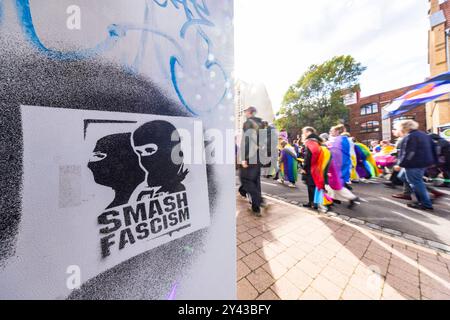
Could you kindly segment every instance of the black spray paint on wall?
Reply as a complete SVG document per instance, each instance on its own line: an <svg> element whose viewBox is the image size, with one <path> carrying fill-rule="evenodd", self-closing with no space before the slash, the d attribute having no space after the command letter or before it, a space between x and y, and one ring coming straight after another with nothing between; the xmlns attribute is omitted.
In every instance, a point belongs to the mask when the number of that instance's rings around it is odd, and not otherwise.
<svg viewBox="0 0 450 320"><path fill-rule="evenodd" d="M81 109L178 116L189 116L188 112L179 104L170 99L147 78L129 73L120 67L95 59L71 61L60 61L45 57L15 34L0 28L0 211L0 264L14 254L14 247L21 216L21 199L23 155L20 105L31 105L61 108ZM172 284L195 259L195 254L186 254L186 247L196 249L197 253L202 250L203 242L206 231L200 231L147 252L121 264L84 284L81 289L73 292L70 299L164 299ZM213 207L217 187L210 166L208 172L208 181L210 206Z"/></svg>

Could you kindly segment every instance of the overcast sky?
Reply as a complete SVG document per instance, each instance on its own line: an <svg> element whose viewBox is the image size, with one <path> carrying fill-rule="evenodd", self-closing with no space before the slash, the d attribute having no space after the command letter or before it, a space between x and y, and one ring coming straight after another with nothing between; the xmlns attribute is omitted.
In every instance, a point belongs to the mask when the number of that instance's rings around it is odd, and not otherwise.
<svg viewBox="0 0 450 320"><path fill-rule="evenodd" d="M283 97L289 86L297 81L309 65L322 63L336 55L349 54L368 67L361 79L362 95L365 96L413 84L423 80L430 74L427 59L428 31L429 27L428 14L429 5L427 0L272 0L235 0L235 39L236 77L245 81L264 83L267 87L275 112L279 107Z"/></svg>

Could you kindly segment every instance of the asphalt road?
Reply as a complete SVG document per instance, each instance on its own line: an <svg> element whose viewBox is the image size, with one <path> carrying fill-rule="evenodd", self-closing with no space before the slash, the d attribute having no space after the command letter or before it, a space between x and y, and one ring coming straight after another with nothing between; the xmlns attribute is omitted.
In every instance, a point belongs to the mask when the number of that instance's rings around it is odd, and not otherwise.
<svg viewBox="0 0 450 320"><path fill-rule="evenodd" d="M435 208L435 212L425 212L405 207L408 201L394 199L391 195L394 193L401 193L401 188L394 190L386 188L383 184L384 180L382 178L366 183L354 184L354 193L361 198L361 204L352 210L347 209L347 204L337 205L333 207L333 211L339 214L362 220L382 227L400 231L407 234L450 245L450 189L446 188L440 188L438 189L447 195L434 204ZM264 193L282 197L288 201L295 201L303 203L307 202L307 191L305 185L301 182L298 183L296 189L292 189L273 180L262 178L262 189Z"/></svg>

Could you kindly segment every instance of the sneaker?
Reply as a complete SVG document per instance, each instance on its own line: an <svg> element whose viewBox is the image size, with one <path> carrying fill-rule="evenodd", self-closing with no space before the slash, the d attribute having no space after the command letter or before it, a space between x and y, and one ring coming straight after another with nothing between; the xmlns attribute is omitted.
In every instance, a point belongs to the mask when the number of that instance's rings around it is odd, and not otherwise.
<svg viewBox="0 0 450 320"><path fill-rule="evenodd" d="M298 187L294 184L292 183L291 183L289 184L289 188L293 188L294 189Z"/></svg>
<svg viewBox="0 0 450 320"><path fill-rule="evenodd" d="M257 217L261 217L261 209L258 207L252 207L252 211L255 216Z"/></svg>
<svg viewBox="0 0 450 320"><path fill-rule="evenodd" d="M304 208L312 208L312 204L310 203L306 203L302 205Z"/></svg>
<svg viewBox="0 0 450 320"><path fill-rule="evenodd" d="M250 195L251 194L246 194L246 198L247 198L249 204L252 204L252 199Z"/></svg>
<svg viewBox="0 0 450 320"><path fill-rule="evenodd" d="M262 207L260 208L267 209L270 207L270 204L269 204L264 201L265 202L262 202L260 206Z"/></svg>
<svg viewBox="0 0 450 320"><path fill-rule="evenodd" d="M282 179L278 179L278 181L279 183L284 185L285 181Z"/></svg>
<svg viewBox="0 0 450 320"><path fill-rule="evenodd" d="M438 190L432 189L434 190L430 190L430 193L434 196L434 200L435 198L436 200L444 196L445 194L441 192L438 191Z"/></svg>
<svg viewBox="0 0 450 320"><path fill-rule="evenodd" d="M349 206L348 204L347 208L351 210L352 209L357 205L358 205L358 204L360 200L357 198L358 199L350 200Z"/></svg>
<svg viewBox="0 0 450 320"><path fill-rule="evenodd" d="M392 195L393 198L405 200L412 200L412 196L410 195L405 194L401 193L403 194L396 194Z"/></svg>
<svg viewBox="0 0 450 320"><path fill-rule="evenodd" d="M327 213L329 212L329 208L326 206L322 206L322 204L319 208L319 212L322 213L326 214Z"/></svg>
<svg viewBox="0 0 450 320"><path fill-rule="evenodd" d="M242 197L246 198L247 196L247 192L243 189L242 185L239 189L239 193Z"/></svg>

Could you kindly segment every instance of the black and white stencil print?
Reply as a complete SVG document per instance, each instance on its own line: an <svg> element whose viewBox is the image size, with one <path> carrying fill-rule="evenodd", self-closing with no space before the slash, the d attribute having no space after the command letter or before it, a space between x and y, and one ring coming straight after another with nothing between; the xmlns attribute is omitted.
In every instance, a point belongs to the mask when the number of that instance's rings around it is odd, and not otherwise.
<svg viewBox="0 0 450 320"><path fill-rule="evenodd" d="M95 182L106 187L112 188L115 193L115 197L106 209L108 209L126 204L130 199L133 192L145 179L145 174L139 164L139 160L131 145L131 133L122 133L106 136L98 140L88 165L88 167L92 172Z"/></svg>
<svg viewBox="0 0 450 320"><path fill-rule="evenodd" d="M160 272L174 274L170 267L176 263L179 254L184 255L185 242L210 228L210 209L206 163L196 164L186 158L183 152L192 141L180 137L179 130L193 134L195 129L203 132L201 120L195 118L131 113L69 109L34 106L20 106L24 151L23 158L24 180L20 232L17 238L15 254L21 259L10 259L0 273L0 296L17 297L25 292L27 297L35 298L68 297L75 298L87 294L104 294L106 289L98 287L105 285L105 277L119 279L117 273L127 273L135 261L146 257L151 264L145 263L155 271L154 265L160 263L167 267ZM66 272L58 272L72 265L78 266L82 270L81 289L72 291L66 287ZM21 281L25 271L29 280ZM201 145L204 140L200 134Z"/></svg>
<svg viewBox="0 0 450 320"><path fill-rule="evenodd" d="M0 287L0 299L167 299L176 282L176 298L210 297L210 292L215 292L214 297L232 298L235 292L233 275L227 273L233 266L234 244L232 240L234 200L232 167L206 166L205 187L190 186L188 180L199 176L193 167L181 183L187 190L194 189L194 196L188 198L190 207L196 206L196 198L206 195L201 209L193 210L192 219L199 212L211 218L210 228L183 230L185 236L166 237L168 242L157 239L158 245L145 247L146 241L140 241L105 259L101 258L98 216L134 201L135 192L146 191L146 174L132 145L128 144L134 131L143 124L154 121L153 117L174 117L189 118L196 116L183 105L173 88L170 75L164 73L171 66L178 75L184 75L184 83L194 80L201 84L199 91L183 85L184 94L196 103L200 101L214 112L198 115L207 127L216 127L223 131L233 125L223 120L232 116L232 99L218 106L215 99L222 96L225 88L213 62L204 72L208 77L191 76L197 69L199 53L209 59L211 52L217 60L222 58L228 74L233 69L232 32L224 27L232 18L232 3L207 2L215 27L205 27L203 35L209 35L210 43L219 44L210 52L197 37L197 25L190 26L185 38L180 39L180 28L184 23L184 8L194 6L195 2L161 7L157 1L92 1L86 0L30 1L0 0ZM93 139L86 149L79 149L83 144L83 120L102 119L109 121L104 127L114 128L117 122L128 125L132 128L103 133ZM74 31L66 28L66 9L73 4L79 6L84 13L82 29ZM161 37L150 35L153 29L181 43L185 52L183 61L169 60L175 48ZM67 266L78 265L81 269L81 289L67 289ZM118 23L123 22L127 26L146 26L142 19L144 15L152 18L148 32L125 31ZM75 52L88 52L106 37L111 38L107 46L99 46L107 51L84 55ZM97 151L109 155L104 161L89 156ZM30 115L24 119L21 106L29 106ZM67 141L67 134L76 135L80 140ZM66 157L48 152L58 150L68 153ZM95 120L88 127L94 127L102 122ZM212 70L217 76L213 79L208 76ZM30 121L36 128L28 132ZM114 170L115 165L124 167L121 171ZM59 122L52 117L60 114ZM46 111L36 106L47 106Z"/></svg>
<svg viewBox="0 0 450 320"><path fill-rule="evenodd" d="M108 135L101 138L97 141L91 155L87 166L93 174L94 181L100 185L111 188L114 192L114 199L98 217L101 237L100 244L102 259L111 255L111 247L118 245L119 250L123 250L139 241L150 241L156 238L160 238L191 227L190 220L189 200L184 182L189 172L185 167L180 135L175 126L168 121L156 120L145 123L132 132L127 132ZM85 119L84 137L86 138L90 124L104 125L125 124L136 124L132 121L108 120L97 120Z"/></svg>

